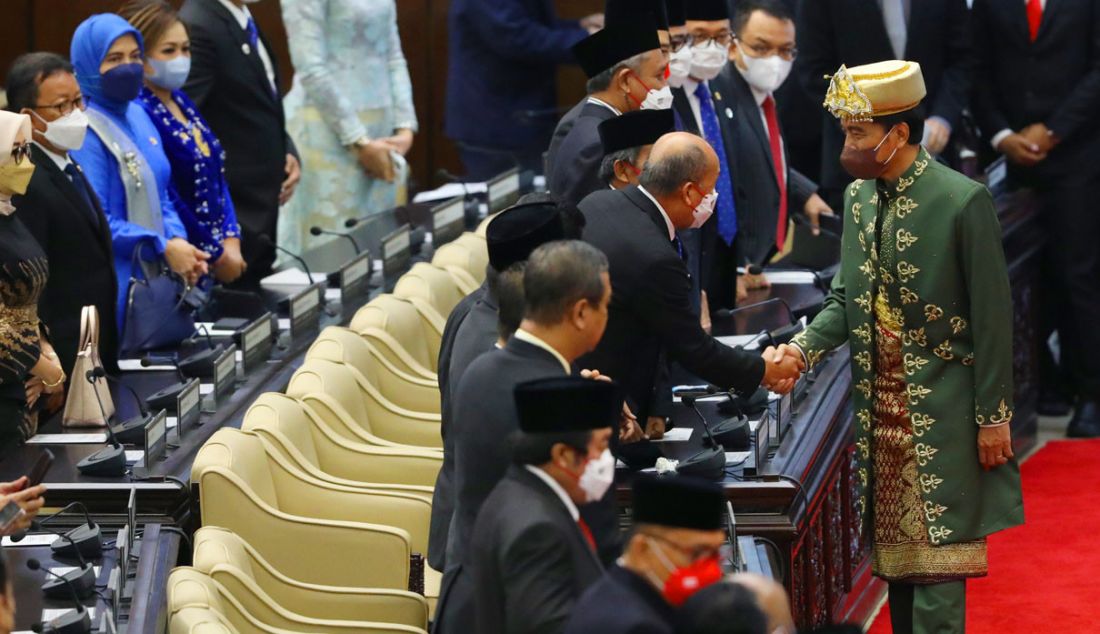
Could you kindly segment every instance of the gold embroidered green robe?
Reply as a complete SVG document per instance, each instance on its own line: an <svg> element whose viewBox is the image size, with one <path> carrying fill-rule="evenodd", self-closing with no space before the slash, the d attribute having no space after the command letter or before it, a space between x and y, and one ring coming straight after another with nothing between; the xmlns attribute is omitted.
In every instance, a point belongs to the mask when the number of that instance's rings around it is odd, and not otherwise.
<svg viewBox="0 0 1100 634"><path fill-rule="evenodd" d="M841 266L821 313L795 340L813 366L825 352L850 342L856 441L860 480L857 492L865 521L871 521L872 435L875 290L885 293L893 321L902 327L902 356L923 513L930 543L937 545L971 541L1024 522L1018 465L1015 461L986 472L978 464L977 427L1009 421L1012 416L1012 302L1001 240L1002 233L988 189L935 161L922 148L915 162L896 183L857 180L846 189ZM875 219L883 215L883 267L879 267Z"/></svg>

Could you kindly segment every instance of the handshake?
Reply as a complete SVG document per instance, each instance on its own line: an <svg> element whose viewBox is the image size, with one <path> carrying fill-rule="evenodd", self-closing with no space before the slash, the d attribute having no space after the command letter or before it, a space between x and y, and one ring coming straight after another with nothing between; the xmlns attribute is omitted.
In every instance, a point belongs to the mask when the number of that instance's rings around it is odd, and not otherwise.
<svg viewBox="0 0 1100 634"><path fill-rule="evenodd" d="M761 384L773 392L780 394L786 394L791 391L801 374L806 368L802 353L795 347L788 344L782 344L777 347L771 346L767 347L761 355L765 363L765 372Z"/></svg>

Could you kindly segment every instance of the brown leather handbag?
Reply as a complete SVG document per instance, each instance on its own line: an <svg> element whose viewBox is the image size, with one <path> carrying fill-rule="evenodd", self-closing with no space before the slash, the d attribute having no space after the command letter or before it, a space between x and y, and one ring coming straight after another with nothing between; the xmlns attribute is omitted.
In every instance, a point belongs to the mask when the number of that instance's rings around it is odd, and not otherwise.
<svg viewBox="0 0 1100 634"><path fill-rule="evenodd" d="M97 308L93 305L82 307L80 345L73 368L69 375L70 379L67 398L62 420L63 427L105 427L107 423L103 416L104 411L109 418L115 411L114 404L105 380L101 379L94 384L87 381L88 372L96 368L102 368L99 350L99 318ZM97 391L102 405L102 413L96 395Z"/></svg>

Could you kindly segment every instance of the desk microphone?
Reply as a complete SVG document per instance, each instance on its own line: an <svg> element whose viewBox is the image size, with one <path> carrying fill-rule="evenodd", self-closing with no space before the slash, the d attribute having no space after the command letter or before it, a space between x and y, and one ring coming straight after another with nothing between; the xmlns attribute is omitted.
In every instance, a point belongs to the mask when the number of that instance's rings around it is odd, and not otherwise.
<svg viewBox="0 0 1100 634"><path fill-rule="evenodd" d="M696 476L716 481L722 479L726 462L724 449L716 440L712 434L709 425L697 406L696 397L689 395L681 396L681 401L693 410L702 423L706 438L703 443L704 448L686 459L679 462L676 468L677 472L686 475Z"/></svg>
<svg viewBox="0 0 1100 634"><path fill-rule="evenodd" d="M111 426L114 435L122 444L140 444L144 442L144 428L149 419L149 412L143 400L131 386L108 374L101 368L97 367L90 371L97 378L104 378L110 383L125 390L129 393L139 409L140 415ZM144 356L141 362L143 367L147 367ZM153 365L161 365L159 362Z"/></svg>
<svg viewBox="0 0 1100 634"><path fill-rule="evenodd" d="M353 246L356 256L362 253L361 249L358 243L352 235L348 232L341 232L324 229L318 226L314 226L310 228L310 235L315 236L328 235L343 238L349 241Z"/></svg>
<svg viewBox="0 0 1100 634"><path fill-rule="evenodd" d="M84 475L100 477L120 477L126 474L126 460L123 446L118 440L110 424L105 427L109 441L106 446L78 462L76 466L79 472ZM98 406L105 421L109 420L98 392L94 387L103 369L96 367L86 373L86 380L93 385L93 390Z"/></svg>
<svg viewBox="0 0 1100 634"><path fill-rule="evenodd" d="M63 540L69 541L73 548L79 563L79 568L67 572L62 575L54 574L56 579L48 581L42 585L42 590L48 598L64 598L70 591L75 591L79 598L87 598L94 594L96 578L93 566L87 561L74 541L67 535L46 527L39 522L32 522L32 530L37 531L41 530L53 534Z"/></svg>
<svg viewBox="0 0 1100 634"><path fill-rule="evenodd" d="M81 602L78 594L73 584L63 577L44 567L38 559L32 558L26 561L27 568L33 571L43 570L46 574L59 578L67 588L76 610L75 612L66 612L49 622L32 626L33 631L45 634L90 634L92 630L90 613Z"/></svg>
<svg viewBox="0 0 1100 634"><path fill-rule="evenodd" d="M789 304L784 298L776 296L763 301L733 309L719 309L714 312L715 316L721 319L730 319L737 313L753 309L757 309L766 305L777 303L782 304L788 315L789 323L778 328L762 332L757 336L767 339L768 345L775 346L784 343L788 343L794 335L801 331L802 327Z"/></svg>
<svg viewBox="0 0 1100 634"><path fill-rule="evenodd" d="M256 236L258 242L265 246L269 246L293 258L302 268L309 279L309 284L313 285L313 277L307 263L300 255L289 250L277 244L271 237L266 234L261 233Z"/></svg>
<svg viewBox="0 0 1100 634"><path fill-rule="evenodd" d="M68 544L55 541L51 546L51 550L55 556L64 557L76 557L81 560L85 557L99 557L102 552L102 538L101 529L91 518L86 507L83 503L76 501L67 505L60 510L42 520L35 520L32 524L33 530L44 530L54 532L44 526L74 508L80 508L87 523L72 529L63 535Z"/></svg>

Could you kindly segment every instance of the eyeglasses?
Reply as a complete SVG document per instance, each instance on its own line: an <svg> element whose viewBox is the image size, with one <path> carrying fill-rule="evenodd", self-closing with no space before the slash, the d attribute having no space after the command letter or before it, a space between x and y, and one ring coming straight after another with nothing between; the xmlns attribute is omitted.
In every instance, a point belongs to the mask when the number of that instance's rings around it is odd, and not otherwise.
<svg viewBox="0 0 1100 634"><path fill-rule="evenodd" d="M692 41L690 36L686 34L678 34L670 36L670 47L672 52L677 52L688 46L690 46Z"/></svg>
<svg viewBox="0 0 1100 634"><path fill-rule="evenodd" d="M689 35L690 45L695 46L702 46L712 42L716 43L719 47L728 48L732 43L735 37L729 32L723 32L716 36L710 37L703 35Z"/></svg>
<svg viewBox="0 0 1100 634"><path fill-rule="evenodd" d="M20 165L26 159L30 158L31 148L29 143L24 142L24 143L13 146L11 152L11 159L16 165Z"/></svg>
<svg viewBox="0 0 1100 634"><path fill-rule="evenodd" d="M752 58L762 58L777 55L782 59L786 61L794 61L798 54L798 49L793 46L783 47L778 49L767 45L757 44L750 45L735 37L733 39L737 41L743 52L748 52Z"/></svg>
<svg viewBox="0 0 1100 634"><path fill-rule="evenodd" d="M77 109L84 110L85 104L83 95L71 101L66 101L59 104L51 105L35 105L35 109L52 110L56 111L59 117L65 116Z"/></svg>

